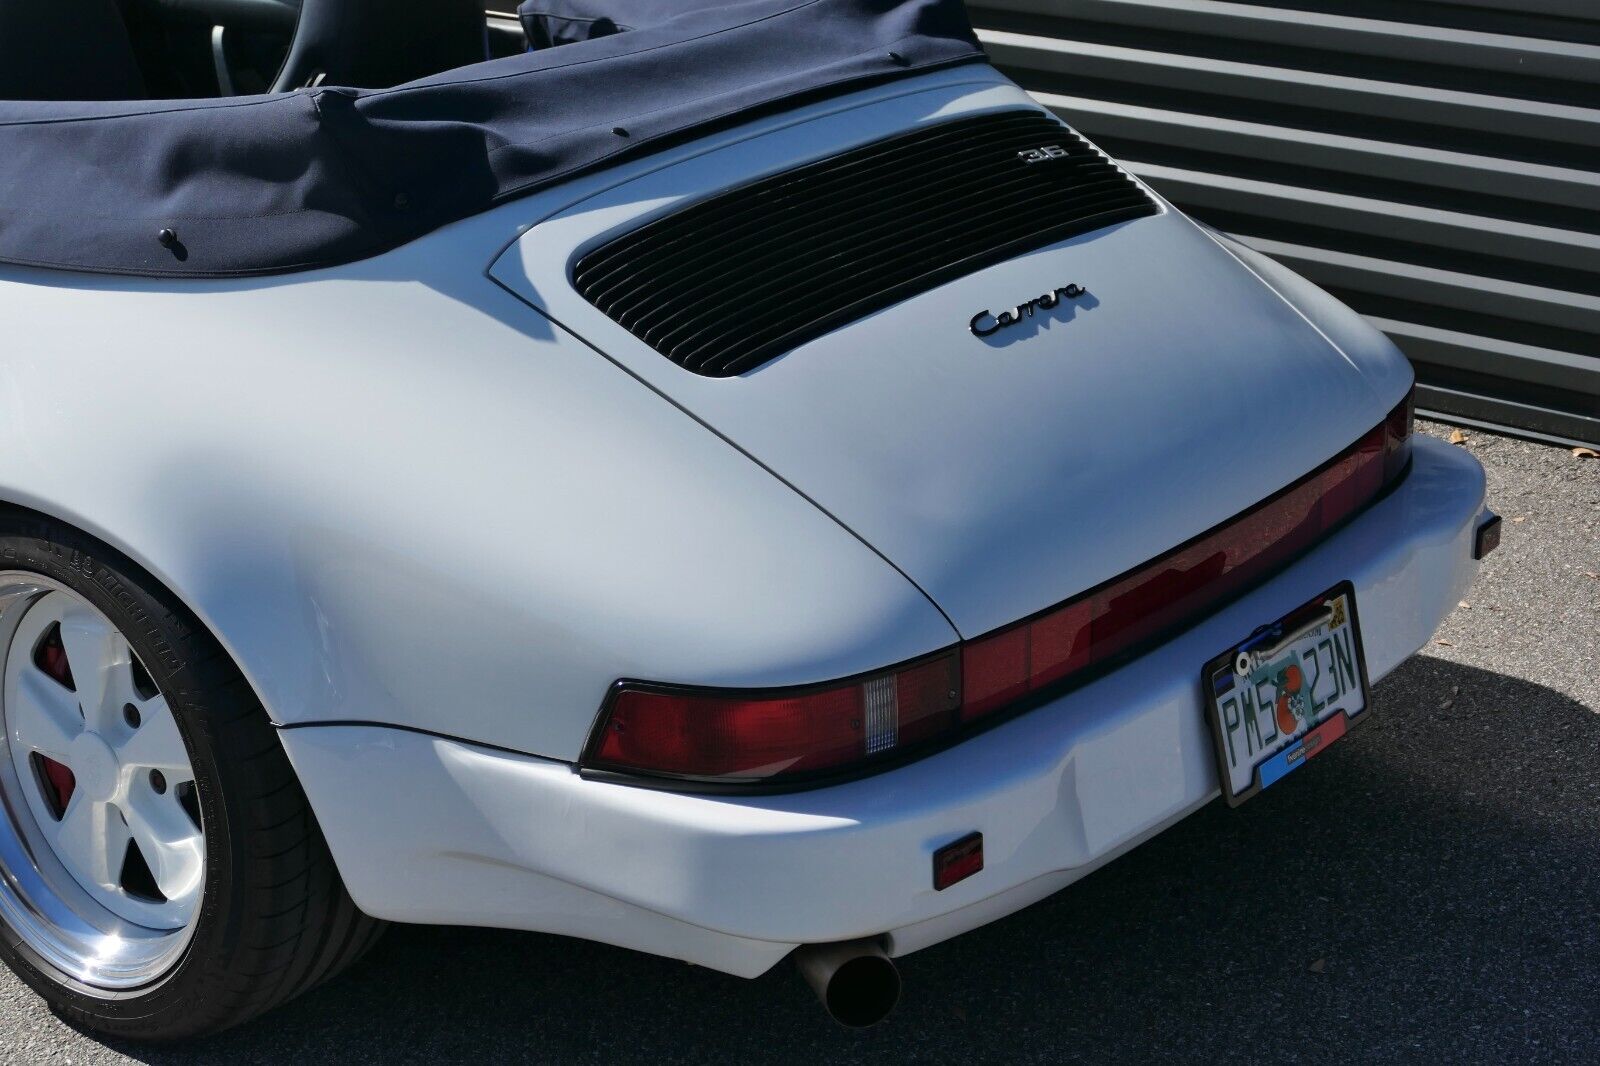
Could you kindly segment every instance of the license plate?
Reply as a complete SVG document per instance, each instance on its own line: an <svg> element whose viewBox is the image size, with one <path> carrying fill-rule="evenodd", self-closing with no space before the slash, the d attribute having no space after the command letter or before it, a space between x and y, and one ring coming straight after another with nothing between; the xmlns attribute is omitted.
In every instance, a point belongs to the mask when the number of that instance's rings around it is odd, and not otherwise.
<svg viewBox="0 0 1600 1066"><path fill-rule="evenodd" d="M1223 795L1235 807L1305 764L1368 717L1369 693L1352 586L1346 581L1275 622L1257 629L1249 638L1209 662L1202 674L1207 711L1214 739Z"/></svg>

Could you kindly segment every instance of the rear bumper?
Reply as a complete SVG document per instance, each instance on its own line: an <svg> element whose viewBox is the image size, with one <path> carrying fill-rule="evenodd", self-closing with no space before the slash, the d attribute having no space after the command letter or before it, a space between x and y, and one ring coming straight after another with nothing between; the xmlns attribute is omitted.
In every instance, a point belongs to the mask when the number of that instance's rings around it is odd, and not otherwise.
<svg viewBox="0 0 1600 1066"><path fill-rule="evenodd" d="M1411 473L1397 489L1285 572L1149 654L1030 713L928 758L872 777L794 795L733 797L675 794L580 778L569 765L383 727L321 725L281 733L356 903L373 916L402 921L500 926L570 934L674 957L749 977L762 972L798 944L887 934L892 954L905 954L1005 915L1067 885L1218 795L1211 743L1202 718L1198 678L1203 663L1247 633L1343 579L1354 582L1370 675L1376 681L1422 645L1471 584L1474 533L1484 515L1484 473L1465 451L1419 436ZM985 870L941 893L931 889L931 852L976 829L984 833Z"/></svg>

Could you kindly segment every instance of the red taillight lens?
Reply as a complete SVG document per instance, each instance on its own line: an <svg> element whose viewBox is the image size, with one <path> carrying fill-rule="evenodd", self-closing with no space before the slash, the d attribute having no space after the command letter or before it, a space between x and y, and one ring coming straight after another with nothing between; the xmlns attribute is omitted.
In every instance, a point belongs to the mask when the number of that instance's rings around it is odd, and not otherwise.
<svg viewBox="0 0 1600 1066"><path fill-rule="evenodd" d="M1412 436L1414 424L1415 393L1413 389L1401 404L1392 411L1384 423L1384 447L1385 453L1384 482L1388 483L1398 476L1410 458Z"/></svg>
<svg viewBox="0 0 1600 1066"><path fill-rule="evenodd" d="M1360 510L1403 470L1411 451L1412 399L1409 395L1387 418L1333 460L1268 500L1188 543L1090 592L1024 622L971 641L935 658L864 678L805 689L740 693L619 684L601 717L584 767L714 781L776 781L846 769L955 732L967 722L1000 712L1083 671L1100 666L1199 616L1267 577Z"/></svg>
<svg viewBox="0 0 1600 1066"><path fill-rule="evenodd" d="M929 739L955 723L959 690L957 658L952 652L912 666L832 686L742 695L711 691L666 690L621 685L613 696L587 765L612 770L633 770L704 779L763 780L832 770Z"/></svg>
<svg viewBox="0 0 1600 1066"><path fill-rule="evenodd" d="M1006 707L1039 688L1050 685L1089 664L1092 608L1084 601L1074 601L1036 620L962 646L963 699L962 716L968 720Z"/></svg>

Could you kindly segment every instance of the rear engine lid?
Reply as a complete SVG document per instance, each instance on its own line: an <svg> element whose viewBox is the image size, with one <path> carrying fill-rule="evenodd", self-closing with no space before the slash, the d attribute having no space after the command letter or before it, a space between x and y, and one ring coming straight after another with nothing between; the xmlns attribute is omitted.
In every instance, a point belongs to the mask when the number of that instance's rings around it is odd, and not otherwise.
<svg viewBox="0 0 1600 1066"><path fill-rule="evenodd" d="M820 113L808 121L770 120L710 151L688 146L676 160L607 188L583 189L584 198L532 227L491 269L496 279L766 467L874 546L927 592L966 637L982 634L1097 585L1239 513L1332 457L1381 420L1398 397L1378 397L1354 365L1281 298L1195 226L1097 158L1082 182L1109 194L1100 219L1023 201L998 214L986 208L1069 156L1084 160L1067 127L1040 144L979 143L963 163L982 170L991 197L962 194L930 209L884 155L874 172L832 190L864 240L904 224L911 245L946 211L960 221L919 244L925 271L888 256L825 255L781 300L759 288L772 256L749 261L751 187L779 200L771 224L784 225L785 175L822 167L851 150L987 115L1037 122L1043 114L1019 89L947 85ZM680 314L711 314L668 336L608 305L588 282L600 254L654 224L660 233L686 208L725 239L725 253L655 260L669 299L657 307L657 326ZM744 216L720 215L729 192L745 196ZM801 226L791 236L797 257L814 253ZM943 166L937 149L908 161L931 170ZM981 139L956 137L944 142L953 153ZM696 240L696 227L680 227L669 239ZM764 293L753 306L741 306L741 291ZM979 250L964 259L951 246Z"/></svg>
<svg viewBox="0 0 1600 1066"><path fill-rule="evenodd" d="M1154 199L1102 154L1051 116L1030 108L984 114L927 125L747 184L663 215L586 251L573 267L573 283L586 300L677 365L703 376L728 377L749 372L835 329L980 269L1073 236L1160 212ZM1002 327L978 315L970 325L979 336Z"/></svg>

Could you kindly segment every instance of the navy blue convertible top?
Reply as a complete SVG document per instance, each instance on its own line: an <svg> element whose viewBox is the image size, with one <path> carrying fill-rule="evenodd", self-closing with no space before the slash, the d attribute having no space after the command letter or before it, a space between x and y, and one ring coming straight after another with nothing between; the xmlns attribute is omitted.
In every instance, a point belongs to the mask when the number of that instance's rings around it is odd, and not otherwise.
<svg viewBox="0 0 1600 1066"><path fill-rule="evenodd" d="M365 258L517 196L764 109L982 58L960 0L745 0L713 6L652 0L534 0L522 14L530 28L555 27L555 45L384 90L324 87L274 95L202 100L76 103L0 101L0 262L128 275L223 277L305 270ZM594 33L573 33L586 5L642 15L669 9L669 17L618 17Z"/></svg>

